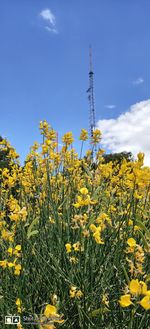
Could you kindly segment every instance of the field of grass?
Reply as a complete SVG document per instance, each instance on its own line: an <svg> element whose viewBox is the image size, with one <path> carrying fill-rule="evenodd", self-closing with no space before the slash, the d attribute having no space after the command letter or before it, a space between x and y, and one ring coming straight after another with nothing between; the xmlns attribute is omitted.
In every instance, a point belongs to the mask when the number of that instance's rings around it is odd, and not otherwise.
<svg viewBox="0 0 150 329"><path fill-rule="evenodd" d="M56 133L45 121L40 123L40 129L42 137L42 145L34 144L24 166L20 167L17 163L17 156L14 149L10 148L9 156L11 160L11 166L0 171L0 276L1 280L0 293L0 314L6 315L13 314L20 314L22 320L18 328L36 328L51 329L55 328L70 329L90 329L94 328L115 329L146 329L150 328L150 298L149 247L150 234L149 230L150 188L150 168L143 166L143 153L138 154L137 160L129 163L125 159L121 164L105 163L102 156L104 150L98 150L96 158L97 166L93 167L89 150L85 159L81 158L72 146L73 138L70 132L64 135L62 148L58 153L56 138ZM93 147L99 142L101 135L96 129L93 139ZM37 325L22 323L33 317L42 324ZM82 149L87 136L86 131L82 130L80 138ZM7 141L1 141L1 148L7 148Z"/></svg>

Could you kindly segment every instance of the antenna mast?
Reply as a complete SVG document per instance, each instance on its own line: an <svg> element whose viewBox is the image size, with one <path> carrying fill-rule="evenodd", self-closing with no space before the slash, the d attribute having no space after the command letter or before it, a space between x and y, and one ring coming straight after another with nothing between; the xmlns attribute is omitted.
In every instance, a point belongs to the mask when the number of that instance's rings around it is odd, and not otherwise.
<svg viewBox="0 0 150 329"><path fill-rule="evenodd" d="M93 133L94 129L95 131L95 109L94 92L94 74L92 64L92 48L90 45L89 50L89 58L90 62L89 79L89 87L87 91L88 92L89 108L89 131L90 141L91 143L93 135ZM96 146L94 146L90 143L90 145L92 152L92 159L96 150Z"/></svg>

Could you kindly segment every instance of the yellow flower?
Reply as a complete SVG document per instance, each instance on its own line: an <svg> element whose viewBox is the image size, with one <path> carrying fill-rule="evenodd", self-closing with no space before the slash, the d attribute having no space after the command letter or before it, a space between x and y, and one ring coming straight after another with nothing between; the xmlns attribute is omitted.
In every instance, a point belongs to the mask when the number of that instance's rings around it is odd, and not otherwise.
<svg viewBox="0 0 150 329"><path fill-rule="evenodd" d="M65 244L65 245L67 253L70 253L71 252L71 248L72 248L70 243L69 243Z"/></svg>
<svg viewBox="0 0 150 329"><path fill-rule="evenodd" d="M75 257L70 257L70 262L74 264L77 264L78 263L78 259Z"/></svg>
<svg viewBox="0 0 150 329"><path fill-rule="evenodd" d="M4 268L6 268L7 264L7 260L2 260L4 261L0 261L0 266Z"/></svg>
<svg viewBox="0 0 150 329"><path fill-rule="evenodd" d="M69 293L70 293L70 297L73 298L75 297L77 288L75 286L71 286Z"/></svg>
<svg viewBox="0 0 150 329"><path fill-rule="evenodd" d="M16 304L17 306L21 306L21 300L19 298L16 300Z"/></svg>
<svg viewBox="0 0 150 329"><path fill-rule="evenodd" d="M141 290L141 294L146 295L147 291L147 286L145 282L141 281L140 282Z"/></svg>
<svg viewBox="0 0 150 329"><path fill-rule="evenodd" d="M46 306L44 311L44 315L48 318L52 316L57 315L57 308L54 306L49 304L47 305Z"/></svg>
<svg viewBox="0 0 150 329"><path fill-rule="evenodd" d="M22 218L23 222L24 220L25 222L27 215L26 207L23 207L20 211L19 213Z"/></svg>
<svg viewBox="0 0 150 329"><path fill-rule="evenodd" d="M15 266L14 263L10 262L8 262L8 267L10 267L10 268Z"/></svg>
<svg viewBox="0 0 150 329"><path fill-rule="evenodd" d="M21 245L16 245L15 250L20 251L21 249Z"/></svg>
<svg viewBox="0 0 150 329"><path fill-rule="evenodd" d="M103 294L102 299L102 303L108 307L109 307L109 303L108 296L105 292L105 294Z"/></svg>
<svg viewBox="0 0 150 329"><path fill-rule="evenodd" d="M96 144L100 142L102 133L101 132L99 129L95 129L93 132L92 141L93 144Z"/></svg>
<svg viewBox="0 0 150 329"><path fill-rule="evenodd" d="M79 289L76 293L76 297L79 298L81 298L83 295L82 291L80 290Z"/></svg>
<svg viewBox="0 0 150 329"><path fill-rule="evenodd" d="M21 324L17 324L17 329L23 329L23 328Z"/></svg>
<svg viewBox="0 0 150 329"><path fill-rule="evenodd" d="M87 130L83 129L81 131L80 138L79 139L83 141L86 141L88 138L88 134Z"/></svg>
<svg viewBox="0 0 150 329"><path fill-rule="evenodd" d="M70 297L73 298L78 297L76 298L81 298L83 295L82 291L80 290L77 291L77 288L74 286L73 285L70 289L69 294L70 292Z"/></svg>
<svg viewBox="0 0 150 329"><path fill-rule="evenodd" d="M18 313L21 313L21 308L22 302L20 298L17 298L16 303L18 309Z"/></svg>
<svg viewBox="0 0 150 329"><path fill-rule="evenodd" d="M80 189L80 193L83 195L87 195L88 193L88 189L83 187L83 188Z"/></svg>
<svg viewBox="0 0 150 329"><path fill-rule="evenodd" d="M73 143L74 139L72 133L73 132L67 132L67 134L66 132L62 138L62 142L67 145L71 145Z"/></svg>
<svg viewBox="0 0 150 329"><path fill-rule="evenodd" d="M141 152L140 151L137 155L138 161L142 167L143 163L144 165L144 158L145 154Z"/></svg>
<svg viewBox="0 0 150 329"><path fill-rule="evenodd" d="M131 298L130 294L126 294L126 295L121 296L119 302L121 307L127 307L131 305L132 304L133 304L130 298Z"/></svg>
<svg viewBox="0 0 150 329"><path fill-rule="evenodd" d="M137 294L141 294L141 287L139 282L137 278L136 280L134 279L133 278L129 284L130 293L134 295L134 294L139 295Z"/></svg>
<svg viewBox="0 0 150 329"><path fill-rule="evenodd" d="M15 264L15 269L14 274L16 275L20 275L21 267L20 263L19 265L18 263L16 266Z"/></svg>
<svg viewBox="0 0 150 329"><path fill-rule="evenodd" d="M51 318L51 321L58 323L62 323L65 321L61 319L61 314L60 316L57 312L57 308L55 306L48 304L47 304L44 311L44 315L48 318Z"/></svg>
<svg viewBox="0 0 150 329"><path fill-rule="evenodd" d="M7 250L10 255L12 255L13 251L12 247L9 247L8 250Z"/></svg>
<svg viewBox="0 0 150 329"><path fill-rule="evenodd" d="M101 238L100 233L101 232L97 229L95 233L93 233L93 236L96 242L96 243L100 244L104 244L104 243Z"/></svg>
<svg viewBox="0 0 150 329"><path fill-rule="evenodd" d="M77 243L73 244L74 251L80 251L80 242L78 241Z"/></svg>
<svg viewBox="0 0 150 329"><path fill-rule="evenodd" d="M143 297L143 298L139 303L145 310L149 310L150 308L150 297L148 296L147 296Z"/></svg>
<svg viewBox="0 0 150 329"><path fill-rule="evenodd" d="M127 241L127 244L131 247L135 247L136 246L136 242L135 239L131 238L130 237Z"/></svg>
<svg viewBox="0 0 150 329"><path fill-rule="evenodd" d="M90 229L93 233L97 231L97 226L96 228L95 224L91 224L89 228L90 228Z"/></svg>

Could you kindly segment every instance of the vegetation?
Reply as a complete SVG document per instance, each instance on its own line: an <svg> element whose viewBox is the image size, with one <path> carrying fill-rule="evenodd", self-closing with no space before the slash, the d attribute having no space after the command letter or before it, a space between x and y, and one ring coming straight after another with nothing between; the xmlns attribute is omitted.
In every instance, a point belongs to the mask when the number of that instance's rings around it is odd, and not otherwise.
<svg viewBox="0 0 150 329"><path fill-rule="evenodd" d="M41 145L34 144L23 168L18 166L16 150L11 149L11 169L3 165L0 174L0 248L1 252L0 267L1 276L0 305L0 313L5 315L14 314L20 314L22 320L18 328L29 328L52 329L56 328L71 329L90 329L95 328L114 329L118 328L143 329L148 328L150 304L149 244L150 235L149 230L149 210L150 168L143 166L144 155L140 152L136 161L129 161L125 159L114 166L112 161L104 161L102 149L97 152L97 167L93 169L90 149L86 154L86 158L81 159L72 146L73 137L71 132L66 133L62 138L63 146L58 153L56 138L56 133L45 121L40 123L40 130L43 138ZM99 142L101 137L100 131L96 130L93 135L93 146ZM80 137L82 150L84 143L88 137L86 130L82 129ZM42 324L24 324L34 320ZM17 191L14 197L14 187Z"/></svg>
<svg viewBox="0 0 150 329"><path fill-rule="evenodd" d="M132 161L133 161L133 156L131 152L127 152L123 151L125 152L116 153L104 154L103 156L105 160L105 163L108 163L112 161L114 163L118 163L120 164L125 158L127 162Z"/></svg>

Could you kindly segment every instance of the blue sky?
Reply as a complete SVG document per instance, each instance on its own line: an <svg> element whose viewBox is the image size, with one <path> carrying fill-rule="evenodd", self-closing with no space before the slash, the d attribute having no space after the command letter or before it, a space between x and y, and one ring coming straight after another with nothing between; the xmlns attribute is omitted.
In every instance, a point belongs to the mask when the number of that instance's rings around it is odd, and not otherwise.
<svg viewBox="0 0 150 329"><path fill-rule="evenodd" d="M95 90L96 118L99 124L105 120L105 130L109 129L110 119L118 120L121 114L132 112L131 104L142 104L149 99L150 91L150 76L149 72L150 50L150 22L149 18L150 6L150 0L60 0L0 0L0 43L1 47L0 56L0 134L8 138L23 160L34 140L40 141L38 126L40 120L46 119L58 132L60 137L66 132L72 130L76 141L75 145L79 148L78 138L81 128L88 128L88 101L86 92L88 85L89 55L89 44L92 44L93 54L93 64L95 75ZM109 150L114 148L110 145L106 145ZM50 16L46 16L49 11Z"/></svg>

